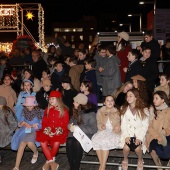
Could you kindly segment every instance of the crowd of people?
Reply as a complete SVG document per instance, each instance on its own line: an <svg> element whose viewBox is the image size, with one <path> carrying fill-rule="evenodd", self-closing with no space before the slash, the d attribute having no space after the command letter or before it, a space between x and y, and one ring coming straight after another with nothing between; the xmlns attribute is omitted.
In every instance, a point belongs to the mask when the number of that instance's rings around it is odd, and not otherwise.
<svg viewBox="0 0 170 170"><path fill-rule="evenodd" d="M122 163L122 170L128 170L128 156L130 151L135 151L138 158L137 165L137 170L143 170L143 161L142 156L147 152L151 154L155 165L160 166L159 170L162 170L161 165L161 159L170 159L170 62L163 65L162 72L159 71L157 62L159 59L166 60L170 60L170 42L169 38L164 45L160 46L157 40L155 40L151 31L147 31L144 36L144 41L136 49L132 49L129 39L128 33L124 32L118 33L116 47L112 44L107 45L94 43L90 50L85 49L82 42L77 48L73 49L68 41L65 41L55 33L56 41L60 46L50 45L47 53L43 53L40 49L32 51L28 48L22 49L16 49L10 53L10 57L3 53L0 54L0 158L0 163L2 160L1 150L5 147L10 144L12 150L17 151L16 161L13 170L19 170L20 165L25 147L29 147L33 153L31 160L32 165L36 163L38 159L38 152L37 148L41 147L46 160L42 168L44 170L56 170L60 167L55 158L58 152L60 145L66 143L66 149L70 170L79 170L82 157L84 151L81 143L74 135L76 127L79 127L87 136L91 141L93 150L95 150L100 163L99 170L105 170L110 150L117 148L122 149L124 157ZM99 107L98 103L103 103L103 106ZM169 160L167 166L170 166Z"/></svg>

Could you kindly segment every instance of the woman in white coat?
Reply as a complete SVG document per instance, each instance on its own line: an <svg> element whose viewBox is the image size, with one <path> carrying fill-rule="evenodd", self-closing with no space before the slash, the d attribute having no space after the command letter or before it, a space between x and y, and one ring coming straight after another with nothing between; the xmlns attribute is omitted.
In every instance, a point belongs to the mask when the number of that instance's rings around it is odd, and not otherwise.
<svg viewBox="0 0 170 170"><path fill-rule="evenodd" d="M130 150L134 150L138 157L138 165L137 170L143 170L143 163L142 154L145 153L146 152L145 139L146 133L148 129L148 122L149 122L148 118L149 112L147 107L146 109L146 105L142 100L139 95L139 94L138 90L134 89L132 89L127 92L126 99L126 103L122 106L121 111L121 147L123 147L123 151L124 159L122 162L122 168L123 170L127 170L128 168L128 157ZM143 149L143 153L142 152Z"/></svg>

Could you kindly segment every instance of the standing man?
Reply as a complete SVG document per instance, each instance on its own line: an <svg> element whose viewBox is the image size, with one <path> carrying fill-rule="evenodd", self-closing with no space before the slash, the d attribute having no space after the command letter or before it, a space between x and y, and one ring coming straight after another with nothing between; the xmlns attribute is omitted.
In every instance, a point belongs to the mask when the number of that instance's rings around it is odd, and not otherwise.
<svg viewBox="0 0 170 170"><path fill-rule="evenodd" d="M34 76L40 80L41 80L42 75L42 71L47 68L47 64L46 63L40 56L39 52L37 51L33 51L32 54L33 64L32 65L32 69Z"/></svg>
<svg viewBox="0 0 170 170"><path fill-rule="evenodd" d="M98 51L99 52L94 55L94 60L96 61L96 65L95 69L96 71L97 87L97 95L98 101L101 101L102 99L102 90L101 92L103 80L103 76L100 75L100 73L99 68L102 67L103 67L107 60L106 49L107 48L103 45L100 45L100 47L99 45L97 49Z"/></svg>
<svg viewBox="0 0 170 170"><path fill-rule="evenodd" d="M120 72L119 66L120 64L120 59L115 55L116 53L116 47L112 45L109 45L107 48L106 53L108 57L106 63L103 65L104 66L99 68L100 75L103 76L103 85L102 83L103 91L103 97L107 96L108 95L114 94L115 90L121 86L122 84Z"/></svg>
<svg viewBox="0 0 170 170"><path fill-rule="evenodd" d="M151 48L151 54L150 59L151 57L152 61L157 62L158 58L159 60L160 54L160 45L156 39L154 39L153 34L154 33L150 30L149 30L145 32L144 37L144 41L142 42L140 47L138 47L138 48L142 54L143 49L147 47Z"/></svg>

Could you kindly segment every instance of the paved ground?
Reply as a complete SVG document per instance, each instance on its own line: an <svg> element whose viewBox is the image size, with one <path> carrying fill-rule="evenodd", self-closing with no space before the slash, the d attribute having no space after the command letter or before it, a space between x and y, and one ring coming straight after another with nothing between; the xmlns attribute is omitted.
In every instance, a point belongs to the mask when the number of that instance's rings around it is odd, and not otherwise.
<svg viewBox="0 0 170 170"><path fill-rule="evenodd" d="M43 154L44 153L39 152L39 156L37 162L33 165L31 164L32 152L26 151L25 152L21 163L20 170L42 170L42 167L45 162L45 158ZM2 163L0 163L0 170L12 170L15 164L16 152L9 150L4 150L3 153L4 153L4 157L3 158ZM59 170L69 170L69 165L67 159L66 154L61 153L56 156L56 162L60 164ZM81 164L81 170L98 170L99 165L89 164ZM96 156L88 156L82 160L88 160L97 162L98 160ZM121 162L122 158L113 159L113 157L108 158L108 162L112 162L110 163L117 162ZM106 170L122 170L117 167L118 166L113 166L107 165L107 166ZM145 164L153 165L153 164L152 160L146 160L147 163ZM133 159L128 162L131 163L136 164L137 160L135 159ZM129 169L127 170L136 170L136 168L134 167L129 167ZM150 170L152 169L150 168L144 168L144 170ZM156 170L157 169L153 169L151 170Z"/></svg>

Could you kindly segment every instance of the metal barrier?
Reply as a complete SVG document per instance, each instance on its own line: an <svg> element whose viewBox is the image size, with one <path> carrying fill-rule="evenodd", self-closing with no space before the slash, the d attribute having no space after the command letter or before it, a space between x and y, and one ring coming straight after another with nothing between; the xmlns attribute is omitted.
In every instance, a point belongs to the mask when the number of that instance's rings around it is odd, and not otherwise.
<svg viewBox="0 0 170 170"><path fill-rule="evenodd" d="M153 168L158 169L156 168L170 169L170 167L165 166L161 166L147 165L143 165L144 168ZM107 162L106 165L117 166L118 166L118 170L122 170L121 165L121 163L111 163ZM94 164L99 165L100 163L99 162L87 161L81 161L82 164ZM128 164L129 167L137 167L137 163L136 165L134 164Z"/></svg>

